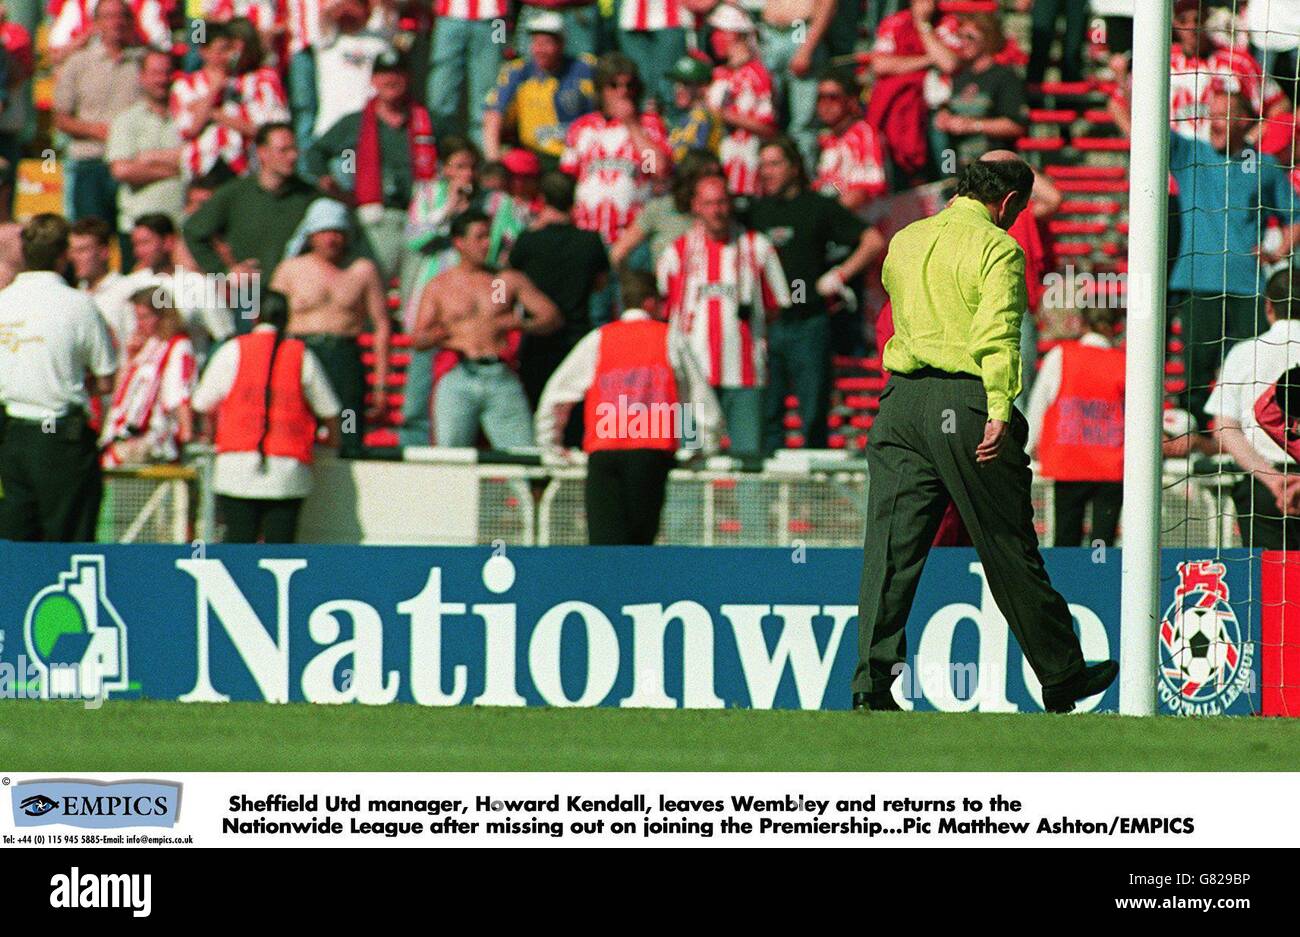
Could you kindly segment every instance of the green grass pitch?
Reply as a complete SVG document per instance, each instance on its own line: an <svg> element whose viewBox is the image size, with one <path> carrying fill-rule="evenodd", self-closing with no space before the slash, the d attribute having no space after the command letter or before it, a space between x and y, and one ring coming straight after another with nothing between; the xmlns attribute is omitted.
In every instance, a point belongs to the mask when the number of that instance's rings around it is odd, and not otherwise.
<svg viewBox="0 0 1300 937"><path fill-rule="evenodd" d="M17 701L0 702L0 772L335 771L596 771L1248 771L1300 769L1300 720L1251 718L1135 718L1101 715L1040 715L576 709L430 709L407 704L378 707L251 704L188 704L142 701L109 702L96 711L71 702Z"/></svg>

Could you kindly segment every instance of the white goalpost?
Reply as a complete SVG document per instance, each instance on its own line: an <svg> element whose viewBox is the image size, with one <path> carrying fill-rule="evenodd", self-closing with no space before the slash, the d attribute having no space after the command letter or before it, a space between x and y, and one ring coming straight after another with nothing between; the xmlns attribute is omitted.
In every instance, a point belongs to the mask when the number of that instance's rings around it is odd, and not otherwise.
<svg viewBox="0 0 1300 937"><path fill-rule="evenodd" d="M1153 715L1156 709L1157 629L1160 618L1161 438L1166 301L1169 154L1170 60L1172 5L1168 0L1140 0L1135 5L1133 44L1128 261L1128 310L1125 330L1126 358L1125 429L1121 567L1120 712L1126 715Z"/></svg>

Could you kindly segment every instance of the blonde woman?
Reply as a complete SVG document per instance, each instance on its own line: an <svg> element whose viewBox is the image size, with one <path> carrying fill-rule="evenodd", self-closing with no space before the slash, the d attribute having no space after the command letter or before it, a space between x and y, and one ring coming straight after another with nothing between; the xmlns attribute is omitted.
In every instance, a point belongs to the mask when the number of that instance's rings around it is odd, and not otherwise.
<svg viewBox="0 0 1300 937"><path fill-rule="evenodd" d="M192 438L191 397L197 377L193 345L184 330L182 319L164 288L151 286L137 291L131 298L135 319L135 332L123 350L124 362L116 379L111 405L106 415L100 439L103 466L179 461L181 447Z"/></svg>

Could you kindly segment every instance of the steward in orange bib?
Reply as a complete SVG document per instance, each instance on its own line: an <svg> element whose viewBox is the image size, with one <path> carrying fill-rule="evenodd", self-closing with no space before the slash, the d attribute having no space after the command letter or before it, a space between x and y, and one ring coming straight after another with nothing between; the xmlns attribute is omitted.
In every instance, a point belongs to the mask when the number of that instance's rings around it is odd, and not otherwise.
<svg viewBox="0 0 1300 937"><path fill-rule="evenodd" d="M258 325L249 333L222 344L212 358L193 397L193 408L216 417L214 484L226 530L224 541L240 543L282 543L295 542L298 514L312 483L311 467L318 420L325 422L329 445L338 445L340 405L319 361L301 340L284 337L289 305L282 293L269 291L262 296Z"/></svg>
<svg viewBox="0 0 1300 937"><path fill-rule="evenodd" d="M661 309L653 275L639 271L625 271L619 279L625 310L620 319L585 335L546 383L536 413L536 437L550 461L570 461L560 442L573 405L585 400L583 449L588 454L585 499L590 544L652 544L657 535L668 476L679 448L705 453L715 451L722 415L717 399L682 335L660 318Z"/></svg>
<svg viewBox="0 0 1300 937"><path fill-rule="evenodd" d="M1113 545L1122 505L1125 357L1124 349L1113 344L1120 317L1117 309L1089 309L1084 312L1087 331L1080 339L1061 343L1045 356L1030 397L1028 419L1030 426L1028 450L1039 459L1041 476L1054 480L1054 546L1080 546L1083 542L1083 518L1086 505L1092 504L1091 540Z"/></svg>

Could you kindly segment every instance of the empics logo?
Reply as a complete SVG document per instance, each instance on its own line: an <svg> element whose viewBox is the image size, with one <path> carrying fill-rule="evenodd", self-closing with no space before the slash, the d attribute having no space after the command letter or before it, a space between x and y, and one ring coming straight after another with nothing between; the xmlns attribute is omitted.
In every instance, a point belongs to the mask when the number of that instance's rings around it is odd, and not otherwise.
<svg viewBox="0 0 1300 937"><path fill-rule="evenodd" d="M19 781L12 789L14 826L23 827L57 824L96 829L131 827L174 827L179 817L181 785L173 782L149 780L107 782L73 779Z"/></svg>
<svg viewBox="0 0 1300 937"><path fill-rule="evenodd" d="M82 872L74 865L67 874L59 873L51 877L50 907L58 909L130 909L134 918L148 917L151 912L152 877L150 873L136 874L94 873Z"/></svg>
<svg viewBox="0 0 1300 937"><path fill-rule="evenodd" d="M104 556L73 555L69 571L59 574L58 582L40 590L29 603L24 622L24 634L27 654L39 678L39 694L42 698L89 699L103 698L129 687L126 626L106 596Z"/></svg>
<svg viewBox="0 0 1300 937"><path fill-rule="evenodd" d="M1160 695L1174 712L1211 715L1224 712L1248 686L1252 674L1254 644L1243 640L1239 623L1231 605L1224 563L1209 561L1191 561L1178 564L1178 583L1173 601L1164 614L1160 627Z"/></svg>

